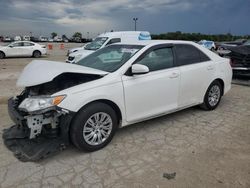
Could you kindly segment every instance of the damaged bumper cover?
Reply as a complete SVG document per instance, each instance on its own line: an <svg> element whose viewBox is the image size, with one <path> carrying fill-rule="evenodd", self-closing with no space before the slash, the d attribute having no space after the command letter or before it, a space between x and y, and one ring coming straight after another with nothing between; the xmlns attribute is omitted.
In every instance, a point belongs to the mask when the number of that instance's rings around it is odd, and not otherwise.
<svg viewBox="0 0 250 188"><path fill-rule="evenodd" d="M41 113L31 114L19 110L18 107L19 102L17 98L10 98L8 101L8 111L11 118L15 125L9 128L4 130L3 137L4 143L8 149L12 151L17 158L22 161L36 161L47 157L64 149L69 143L69 126L72 119L74 115L74 112L66 111L57 107L48 111L41 111Z"/></svg>

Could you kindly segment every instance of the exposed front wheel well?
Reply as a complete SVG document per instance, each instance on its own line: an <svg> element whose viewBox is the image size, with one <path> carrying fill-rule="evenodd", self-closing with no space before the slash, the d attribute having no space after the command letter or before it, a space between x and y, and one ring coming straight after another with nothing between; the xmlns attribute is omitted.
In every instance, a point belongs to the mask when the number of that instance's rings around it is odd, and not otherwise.
<svg viewBox="0 0 250 188"><path fill-rule="evenodd" d="M88 103L81 108L81 109L86 107L91 104L98 102L100 102L108 105L116 112L118 123L118 125L120 125L122 120L122 114L120 109L117 104L112 101L105 99L98 99L100 100L96 100Z"/></svg>

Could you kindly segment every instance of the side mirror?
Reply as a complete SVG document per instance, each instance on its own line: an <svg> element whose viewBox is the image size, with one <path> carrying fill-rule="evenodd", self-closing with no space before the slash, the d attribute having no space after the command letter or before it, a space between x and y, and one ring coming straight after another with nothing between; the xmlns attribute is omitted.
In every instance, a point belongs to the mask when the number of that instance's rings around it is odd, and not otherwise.
<svg viewBox="0 0 250 188"><path fill-rule="evenodd" d="M11 45L8 46L11 48L13 48L13 46Z"/></svg>
<svg viewBox="0 0 250 188"><path fill-rule="evenodd" d="M133 75L144 74L148 73L149 72L149 68L147 66L139 64L136 64L132 65L132 66L131 70Z"/></svg>

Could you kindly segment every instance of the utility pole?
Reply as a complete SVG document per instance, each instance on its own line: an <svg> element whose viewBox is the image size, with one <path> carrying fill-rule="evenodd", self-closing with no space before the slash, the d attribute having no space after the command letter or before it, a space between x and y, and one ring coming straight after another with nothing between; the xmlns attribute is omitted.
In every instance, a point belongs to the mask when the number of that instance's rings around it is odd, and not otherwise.
<svg viewBox="0 0 250 188"><path fill-rule="evenodd" d="M135 32L137 30L137 26L136 28L137 24L138 18L133 18L133 19L135 23Z"/></svg>

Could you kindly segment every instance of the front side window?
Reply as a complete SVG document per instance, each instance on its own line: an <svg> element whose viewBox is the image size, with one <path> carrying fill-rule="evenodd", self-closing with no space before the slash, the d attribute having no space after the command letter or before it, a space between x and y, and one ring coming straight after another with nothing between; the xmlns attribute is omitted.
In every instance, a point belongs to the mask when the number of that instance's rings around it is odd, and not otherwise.
<svg viewBox="0 0 250 188"><path fill-rule="evenodd" d="M96 50L98 49L107 41L108 37L97 37L96 39L88 44L84 47L86 50Z"/></svg>
<svg viewBox="0 0 250 188"><path fill-rule="evenodd" d="M153 50L149 52L139 61L136 63L141 64L147 66L149 69L149 71L155 71L170 68L174 66L174 61L172 49L173 48L167 47L163 48L161 48Z"/></svg>
<svg viewBox="0 0 250 188"><path fill-rule="evenodd" d="M11 47L19 47L23 46L22 43L23 42L18 42L10 44Z"/></svg>
<svg viewBox="0 0 250 188"><path fill-rule="evenodd" d="M202 62L211 60L206 56L206 55L195 47L191 45L183 44L179 44L175 45L175 46L177 57L177 61L179 65L187 65Z"/></svg>
<svg viewBox="0 0 250 188"><path fill-rule="evenodd" d="M137 45L112 45L101 49L95 52L80 60L77 64L80 65L100 70L108 72L113 72L120 68L123 64L127 62L132 56L140 50L143 46Z"/></svg>

